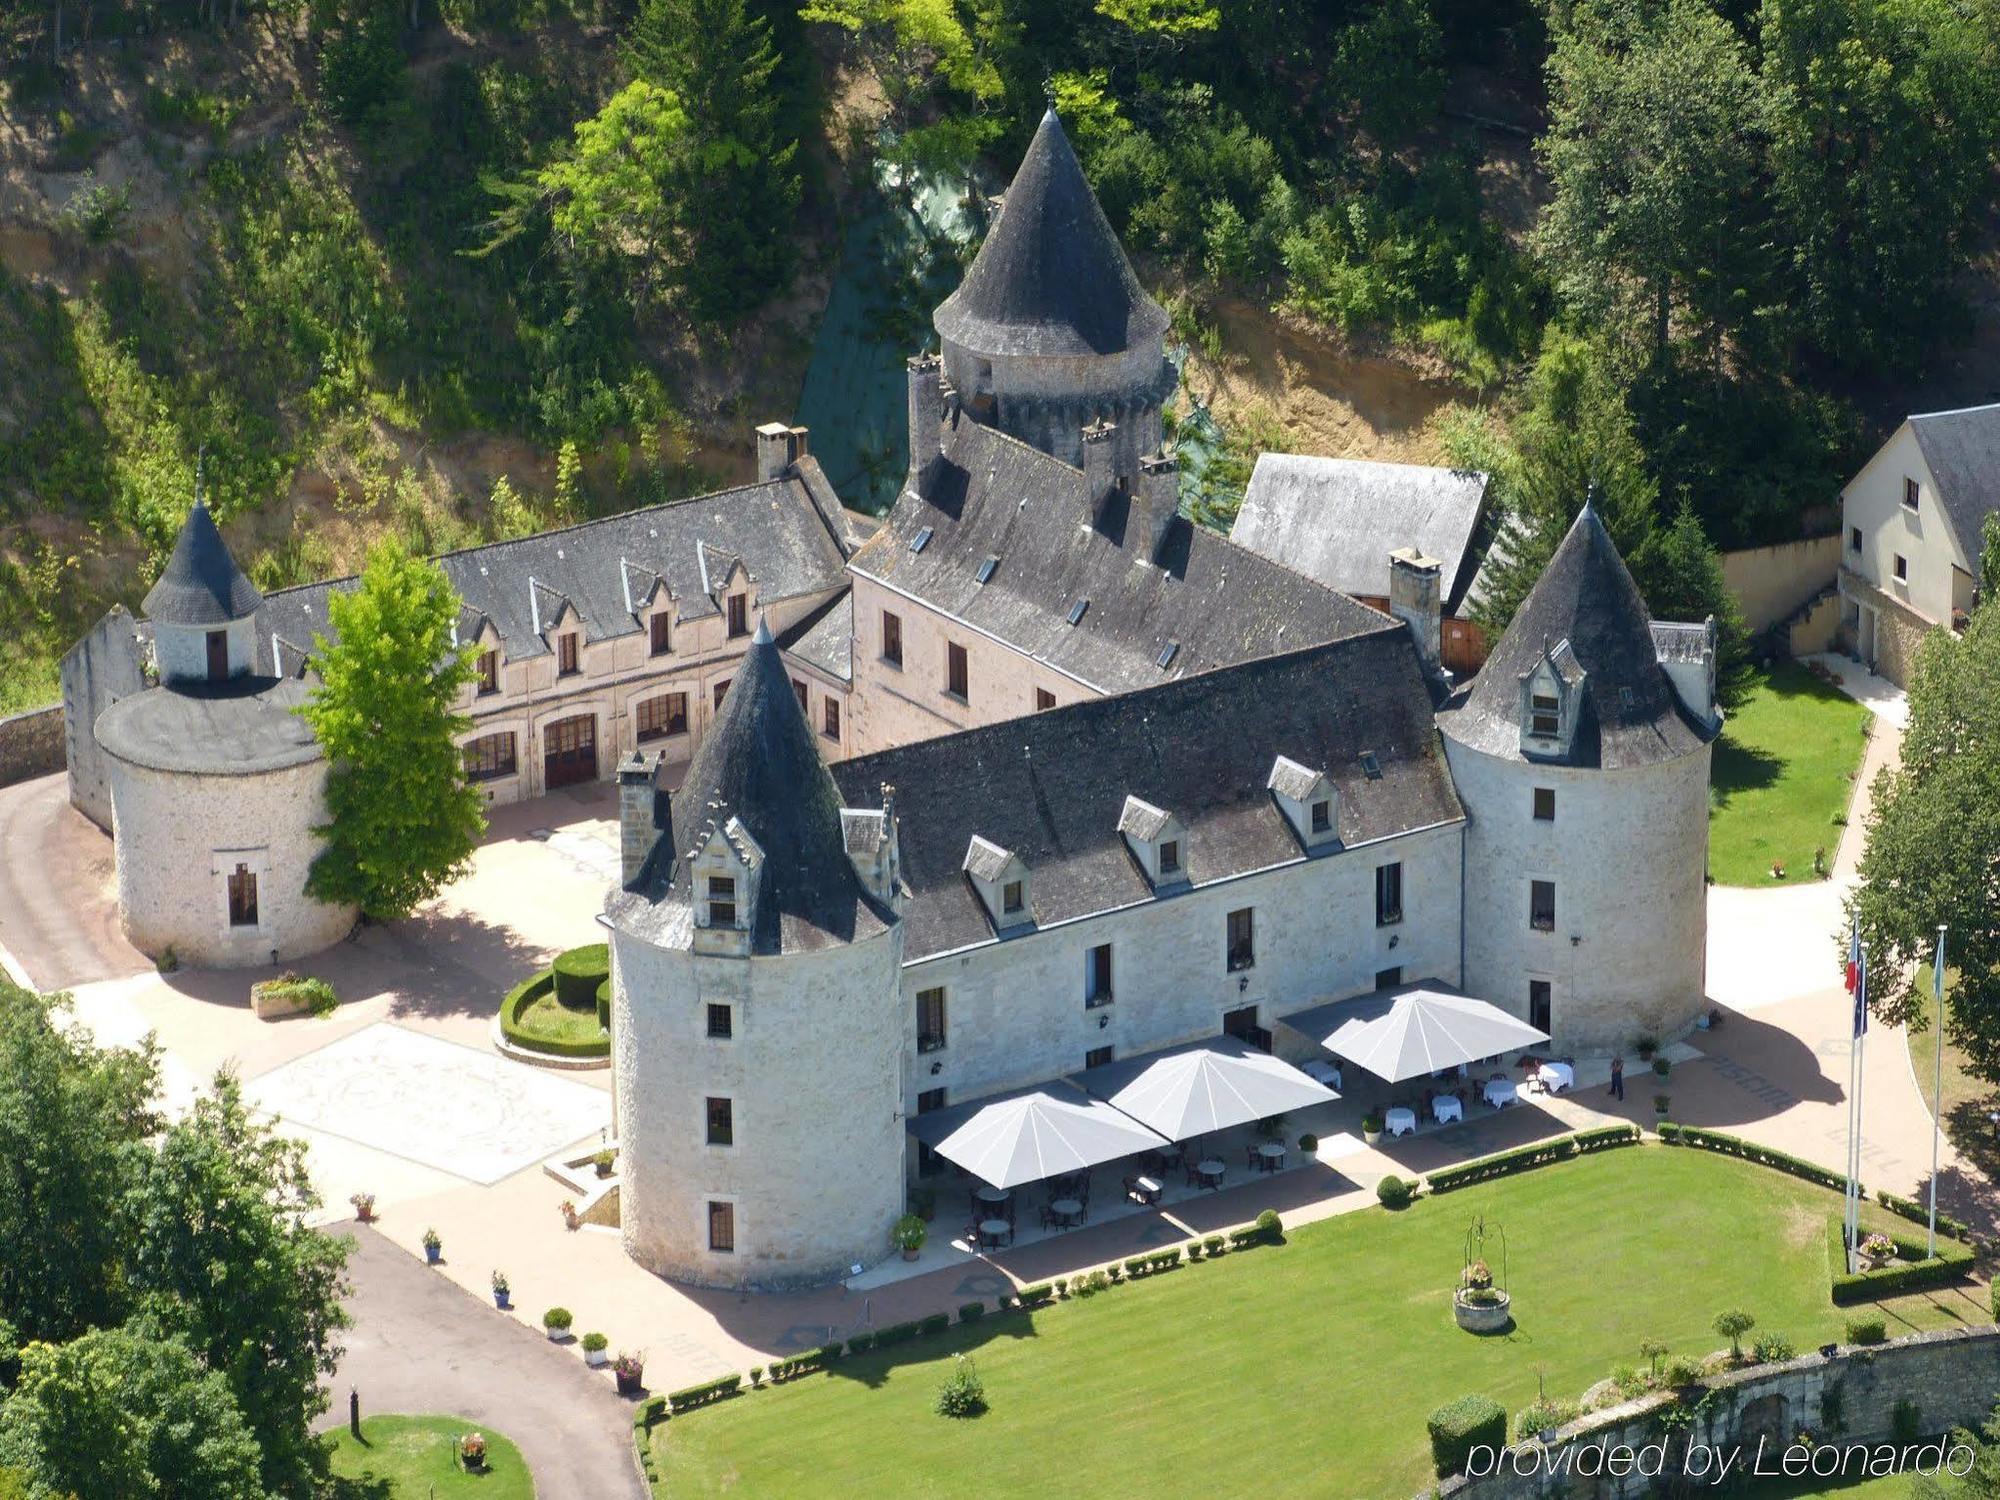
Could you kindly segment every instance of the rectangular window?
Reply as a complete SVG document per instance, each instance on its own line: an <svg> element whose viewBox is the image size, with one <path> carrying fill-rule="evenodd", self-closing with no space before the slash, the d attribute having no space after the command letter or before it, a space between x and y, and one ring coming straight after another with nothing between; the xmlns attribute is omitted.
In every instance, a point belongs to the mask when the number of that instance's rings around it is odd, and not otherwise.
<svg viewBox="0 0 2000 1500"><path fill-rule="evenodd" d="M1555 820L1556 794L1554 788L1534 788L1532 802L1533 818L1538 821L1551 821Z"/></svg>
<svg viewBox="0 0 2000 1500"><path fill-rule="evenodd" d="M733 1253L735 1248L733 1204L711 1200L708 1204L708 1236L710 1251L718 1253Z"/></svg>
<svg viewBox="0 0 2000 1500"><path fill-rule="evenodd" d="M728 634L731 639L749 634L749 628L747 622L747 594L730 594L727 603Z"/></svg>
<svg viewBox="0 0 2000 1500"><path fill-rule="evenodd" d="M1555 737L1559 732L1559 701L1554 697L1534 693L1531 697L1532 718L1531 733L1539 737Z"/></svg>
<svg viewBox="0 0 2000 1500"><path fill-rule="evenodd" d="M227 879L229 925L233 927L254 926L258 924L258 901L257 876L244 863L239 863Z"/></svg>
<svg viewBox="0 0 2000 1500"><path fill-rule="evenodd" d="M481 651L477 660L478 683L477 692L480 697L499 692L499 653L495 650Z"/></svg>
<svg viewBox="0 0 2000 1500"><path fill-rule="evenodd" d="M707 1036L713 1039L729 1039L733 1037L733 1013L731 1005L719 1003L710 1003L706 1005L707 1019Z"/></svg>
<svg viewBox="0 0 2000 1500"><path fill-rule="evenodd" d="M799 679L792 679L792 685L802 713L809 717L810 707L810 697L808 684L804 681Z"/></svg>
<svg viewBox="0 0 2000 1500"><path fill-rule="evenodd" d="M716 1146L728 1146L733 1144L733 1106L730 1098L709 1096L705 1102L706 1138L708 1144Z"/></svg>
<svg viewBox="0 0 2000 1500"><path fill-rule="evenodd" d="M1402 867L1399 861L1376 867L1375 875L1375 919L1378 926L1393 925L1403 920Z"/></svg>
<svg viewBox="0 0 2000 1500"><path fill-rule="evenodd" d="M1374 987L1378 990L1393 988L1401 985L1403 981L1403 968L1399 965L1389 967L1375 972Z"/></svg>
<svg viewBox="0 0 2000 1500"><path fill-rule="evenodd" d="M1529 1025L1544 1032L1551 1032L1552 1006L1552 985L1550 981L1537 979L1529 981Z"/></svg>
<svg viewBox="0 0 2000 1500"><path fill-rule="evenodd" d="M654 656L669 654L670 649L670 616L667 610L663 608L651 615L649 623L649 653Z"/></svg>
<svg viewBox="0 0 2000 1500"><path fill-rule="evenodd" d="M640 702L635 711L636 737L639 742L685 734L688 728L688 702L686 693L677 692L662 695Z"/></svg>
<svg viewBox="0 0 2000 1500"><path fill-rule="evenodd" d="M1893 572L1896 580L1906 582L1908 577L1908 566L1906 556L1897 553L1893 560Z"/></svg>
<svg viewBox="0 0 2000 1500"><path fill-rule="evenodd" d="M1086 1050L1084 1064L1086 1069L1109 1065L1115 1058L1114 1046L1106 1045Z"/></svg>
<svg viewBox="0 0 2000 1500"><path fill-rule="evenodd" d="M933 1113L946 1107L946 1090L942 1088L935 1088L918 1093L917 1102L917 1114Z"/></svg>
<svg viewBox="0 0 2000 1500"><path fill-rule="evenodd" d="M715 684L713 691L713 706L716 711L720 711L730 683L727 678Z"/></svg>
<svg viewBox="0 0 2000 1500"><path fill-rule="evenodd" d="M578 632L564 632L558 639L558 676L576 675L580 670L579 637Z"/></svg>
<svg viewBox="0 0 2000 1500"><path fill-rule="evenodd" d="M734 877L726 876L710 876L707 880L707 891L710 925L720 927L734 927L737 923L736 884Z"/></svg>
<svg viewBox="0 0 2000 1500"><path fill-rule="evenodd" d="M946 1016L946 991L941 987L920 991L917 996L918 1049L920 1053L941 1050L947 1043Z"/></svg>
<svg viewBox="0 0 2000 1500"><path fill-rule="evenodd" d="M1863 534L1861 528L1854 527L1850 529L1850 551L1857 554L1863 551Z"/></svg>
<svg viewBox="0 0 2000 1500"><path fill-rule="evenodd" d="M903 666L903 646L902 623L898 615L884 610L882 617L882 661L899 669Z"/></svg>
<svg viewBox="0 0 2000 1500"><path fill-rule="evenodd" d="M1180 846L1178 840L1164 840L1159 846L1159 868L1162 876L1177 874L1180 869Z"/></svg>
<svg viewBox="0 0 2000 1500"><path fill-rule="evenodd" d="M1038 687L1035 691L1035 711L1040 712L1054 708L1056 704L1054 693Z"/></svg>
<svg viewBox="0 0 2000 1500"><path fill-rule="evenodd" d="M480 781L498 778L514 774L517 768L516 735L512 732L501 732L475 738L464 745L461 750L464 774L469 781Z"/></svg>
<svg viewBox="0 0 2000 1500"><path fill-rule="evenodd" d="M1902 505L1906 508L1912 510L1919 510L1920 494L1920 488L1917 480L1910 477L1905 477L1903 483Z"/></svg>
<svg viewBox="0 0 2000 1500"><path fill-rule="evenodd" d="M1312 802L1310 806L1310 831L1315 834L1324 834L1331 830L1331 807L1330 800L1323 800Z"/></svg>
<svg viewBox="0 0 2000 1500"><path fill-rule="evenodd" d="M1024 906L1024 883L1017 880L1003 883L1002 898L1003 914L1012 915L1020 913Z"/></svg>
<svg viewBox="0 0 2000 1500"><path fill-rule="evenodd" d="M947 669L946 692L962 700L969 700L969 670L966 648L956 643L947 643Z"/></svg>
<svg viewBox="0 0 2000 1500"><path fill-rule="evenodd" d="M1227 919L1227 968L1231 973L1252 968L1255 962L1254 939L1254 908L1245 908L1228 913Z"/></svg>
<svg viewBox="0 0 2000 1500"><path fill-rule="evenodd" d="M1555 885L1553 881L1535 880L1531 883L1530 924L1532 928L1542 931L1553 931L1555 926Z"/></svg>
<svg viewBox="0 0 2000 1500"><path fill-rule="evenodd" d="M1113 952L1110 943L1093 946L1086 954L1085 997L1085 1008L1094 1008L1110 1003L1113 999Z"/></svg>
<svg viewBox="0 0 2000 1500"><path fill-rule="evenodd" d="M841 735L841 710L839 701L829 696L823 704L823 734L828 738L837 742Z"/></svg>
<svg viewBox="0 0 2000 1500"><path fill-rule="evenodd" d="M228 666L227 633L222 630L210 630L206 637L206 664L208 680L215 682L226 681L229 675Z"/></svg>

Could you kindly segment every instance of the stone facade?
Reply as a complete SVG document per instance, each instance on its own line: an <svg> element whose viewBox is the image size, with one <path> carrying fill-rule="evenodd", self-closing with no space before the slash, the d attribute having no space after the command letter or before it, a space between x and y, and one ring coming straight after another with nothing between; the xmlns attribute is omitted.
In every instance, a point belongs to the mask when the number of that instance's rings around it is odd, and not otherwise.
<svg viewBox="0 0 2000 1500"><path fill-rule="evenodd" d="M1978 1327L1912 1335L1875 1348L1843 1347L1831 1357L1815 1353L1788 1362L1725 1373L1706 1383L1713 1394L1689 1429L1664 1434L1657 1414L1672 1398L1657 1395L1591 1415L1557 1431L1548 1450L1530 1442L1505 1451L1497 1471L1455 1478L1426 1493L1442 1500L1630 1500L1663 1493L1706 1493L1714 1489L1713 1454L1740 1452L1738 1475L1761 1460L1766 1474L1779 1474L1783 1451L1803 1432L1811 1432L1816 1445L1850 1449L1893 1442L1897 1435L1897 1406L1907 1401L1916 1411L1915 1430L1930 1439L1959 1428L1976 1429L1991 1416L2000 1380L2000 1328ZM1660 1457L1644 1459L1645 1472L1604 1473L1600 1454L1649 1449L1664 1442ZM1850 1466L1848 1476L1870 1472Z"/></svg>
<svg viewBox="0 0 2000 1500"><path fill-rule="evenodd" d="M109 611L65 653L61 664L62 706L70 803L108 834L112 825L109 757L95 739L95 724L107 707L147 688L147 649L139 637L139 624L121 604Z"/></svg>
<svg viewBox="0 0 2000 1500"><path fill-rule="evenodd" d="M1879 675L1900 686L1908 686L1917 651L1925 637L1940 626L1900 600L1884 592L1852 569L1843 566L1838 574L1843 606L1841 642Z"/></svg>
<svg viewBox="0 0 2000 1500"><path fill-rule="evenodd" d="M0 787L63 770L65 762L65 740L64 717L60 704L0 717Z"/></svg>
<svg viewBox="0 0 2000 1500"><path fill-rule="evenodd" d="M1481 753L1445 735L1447 761L1469 818L1465 844L1465 988L1528 1019L1532 982L1550 985L1550 1030L1558 1048L1576 1051L1626 1047L1645 1035L1661 1040L1685 1032L1704 1008L1709 746L1663 763L1619 769L1530 763ZM1543 931L1530 923L1532 882L1554 883L1554 925ZM1553 819L1535 818L1536 789L1554 791Z"/></svg>
<svg viewBox="0 0 2000 1500"><path fill-rule="evenodd" d="M335 943L351 929L356 913L348 908L324 905L305 893L306 873L320 846L311 826L324 819L324 762L318 758L264 772L210 775L152 769L109 756L119 906L124 929L133 945L157 960L169 949L183 965L220 968L284 963ZM231 925L227 880L240 864L257 879L257 920L247 925Z"/></svg>

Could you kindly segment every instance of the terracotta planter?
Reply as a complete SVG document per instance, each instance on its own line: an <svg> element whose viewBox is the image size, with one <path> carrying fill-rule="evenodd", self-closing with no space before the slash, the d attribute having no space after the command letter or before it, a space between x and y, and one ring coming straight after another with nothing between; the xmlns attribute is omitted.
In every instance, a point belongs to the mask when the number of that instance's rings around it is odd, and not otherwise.
<svg viewBox="0 0 2000 1500"><path fill-rule="evenodd" d="M1502 1291L1495 1302L1487 1303L1468 1302L1462 1291L1454 1294L1453 1303L1454 1317L1458 1326L1466 1331L1480 1334L1501 1333L1511 1324L1511 1297Z"/></svg>

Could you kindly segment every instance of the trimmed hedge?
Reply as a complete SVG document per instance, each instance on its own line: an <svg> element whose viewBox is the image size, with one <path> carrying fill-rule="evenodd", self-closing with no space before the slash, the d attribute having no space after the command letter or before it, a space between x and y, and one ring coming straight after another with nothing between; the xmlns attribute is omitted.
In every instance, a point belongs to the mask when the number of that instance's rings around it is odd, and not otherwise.
<svg viewBox="0 0 2000 1500"><path fill-rule="evenodd" d="M1847 1342L1852 1345L1861 1346L1878 1345L1887 1341L1886 1319L1881 1314L1871 1314L1849 1319L1846 1325Z"/></svg>
<svg viewBox="0 0 2000 1500"><path fill-rule="evenodd" d="M1890 1234L1897 1258L1893 1263L1876 1270L1844 1274L1836 1270L1831 1279L1831 1297L1835 1305L1847 1305L1947 1285L1961 1280L1972 1268L1975 1254L1971 1246L1941 1237L1936 1258L1926 1258L1924 1243ZM1844 1224L1838 1216L1828 1217L1829 1267L1845 1266Z"/></svg>
<svg viewBox="0 0 2000 1500"><path fill-rule="evenodd" d="M594 1006L598 985L609 978L610 963L608 945L601 943L574 948L559 954L552 965L556 997L559 1003L574 1009L589 1009Z"/></svg>
<svg viewBox="0 0 2000 1500"><path fill-rule="evenodd" d="M1134 1280L1159 1271L1175 1268L1181 1263L1182 1253L1179 1247L1127 1259L1123 1263L1124 1273Z"/></svg>
<svg viewBox="0 0 2000 1500"><path fill-rule="evenodd" d="M1891 1212L1920 1225L1929 1225L1929 1205L1879 1190L1874 1194L1877 1202ZM1935 1218L1939 1233L1960 1240L1970 1240L1971 1232L1969 1225L1940 1211Z"/></svg>
<svg viewBox="0 0 2000 1500"><path fill-rule="evenodd" d="M1435 1410L1427 1421L1435 1472L1441 1478L1465 1472L1472 1449L1485 1444L1497 1451L1506 1445L1507 1419L1505 1408L1491 1398L1469 1394Z"/></svg>
<svg viewBox="0 0 2000 1500"><path fill-rule="evenodd" d="M961 1305L959 1309L959 1320L961 1324L977 1321L984 1316L987 1310L983 1300Z"/></svg>
<svg viewBox="0 0 2000 1500"><path fill-rule="evenodd" d="M608 1033L610 1028L611 987L608 976L597 985L595 993L595 1006L600 1027Z"/></svg>
<svg viewBox="0 0 2000 1500"><path fill-rule="evenodd" d="M1657 1130L1661 1139L1668 1144L1701 1147L1755 1162L1830 1188L1845 1189L1845 1176L1817 1164L1733 1135L1691 1126L1662 1122Z"/></svg>
<svg viewBox="0 0 2000 1500"><path fill-rule="evenodd" d="M1641 1136L1637 1125L1621 1124L1593 1128L1449 1167L1427 1175L1423 1181L1430 1192L1435 1193L1508 1175L1589 1152L1637 1143Z"/></svg>
<svg viewBox="0 0 2000 1500"><path fill-rule="evenodd" d="M598 1057L608 1055L609 1036L581 1042L556 1039L522 1031L519 1018L531 1006L555 986L553 970L544 970L517 985L503 1000L499 1013L500 1030L508 1042L523 1049L559 1056L576 1057Z"/></svg>
<svg viewBox="0 0 2000 1500"><path fill-rule="evenodd" d="M825 1368L839 1358L842 1352L842 1345L836 1342L822 1347L807 1350L793 1356L772 1361L767 1368L768 1377L774 1384Z"/></svg>
<svg viewBox="0 0 2000 1500"><path fill-rule="evenodd" d="M1050 1283L1039 1283L1022 1286L1018 1293L1019 1303L1024 1307L1032 1307L1041 1305L1050 1301L1054 1292Z"/></svg>
<svg viewBox="0 0 2000 1500"><path fill-rule="evenodd" d="M676 1415L688 1410L735 1395L741 1386L743 1376L734 1374L669 1393L666 1398L669 1410Z"/></svg>

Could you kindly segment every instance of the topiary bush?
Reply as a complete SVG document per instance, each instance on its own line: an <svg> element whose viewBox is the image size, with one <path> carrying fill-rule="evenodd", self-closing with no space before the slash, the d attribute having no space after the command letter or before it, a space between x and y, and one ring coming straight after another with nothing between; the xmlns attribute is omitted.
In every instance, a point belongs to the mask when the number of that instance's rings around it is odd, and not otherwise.
<svg viewBox="0 0 2000 1500"><path fill-rule="evenodd" d="M1376 1191L1379 1201L1387 1208L1400 1209L1408 1205L1413 1195L1411 1185L1393 1173L1384 1176L1378 1183Z"/></svg>
<svg viewBox="0 0 2000 1500"><path fill-rule="evenodd" d="M1846 1342L1858 1346L1878 1345L1887 1341L1886 1321L1884 1316L1878 1313L1850 1318L1846 1324Z"/></svg>
<svg viewBox="0 0 2000 1500"><path fill-rule="evenodd" d="M1473 1449L1485 1446L1497 1451L1506 1445L1507 1414L1498 1402L1482 1395L1468 1395L1435 1410L1427 1423L1435 1472L1441 1478L1465 1472Z"/></svg>
<svg viewBox="0 0 2000 1500"><path fill-rule="evenodd" d="M1282 1237L1282 1225L1280 1217L1275 1210L1267 1208L1258 1215L1253 1225L1259 1238L1266 1243L1278 1243Z"/></svg>
<svg viewBox="0 0 2000 1500"><path fill-rule="evenodd" d="M595 1006L598 986L609 978L609 945L598 943L575 948L558 955L552 966L557 1001L572 1009L590 1009Z"/></svg>

